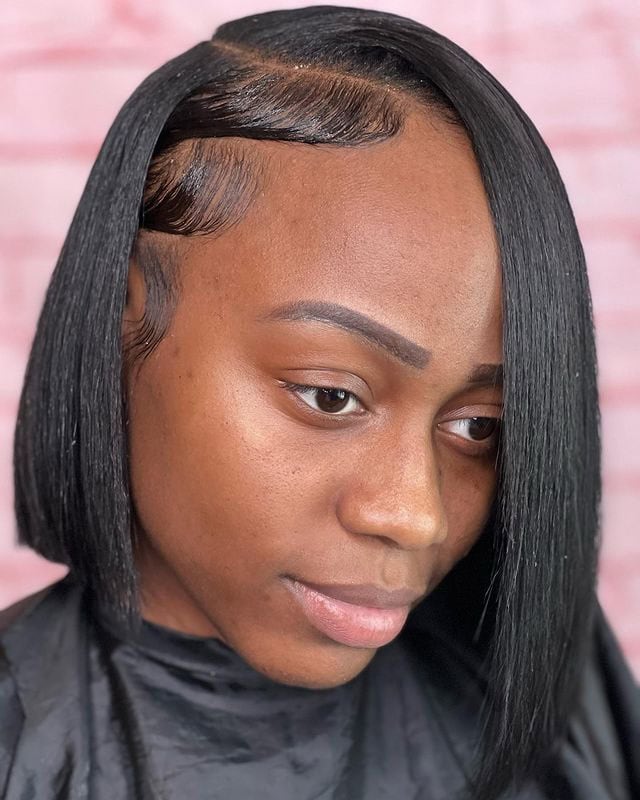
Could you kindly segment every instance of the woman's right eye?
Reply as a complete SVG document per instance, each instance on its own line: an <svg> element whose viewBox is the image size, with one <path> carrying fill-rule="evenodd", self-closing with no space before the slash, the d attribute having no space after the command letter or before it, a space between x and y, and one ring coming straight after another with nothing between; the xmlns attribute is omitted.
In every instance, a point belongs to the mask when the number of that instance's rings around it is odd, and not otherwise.
<svg viewBox="0 0 640 800"><path fill-rule="evenodd" d="M348 410L350 401L354 401L353 405L363 407L360 399L353 393L345 389L338 387L315 386L283 381L282 386L301 398L308 398L311 402L303 399L304 403L315 412L328 416L350 416L355 409ZM348 413L344 413L346 408Z"/></svg>

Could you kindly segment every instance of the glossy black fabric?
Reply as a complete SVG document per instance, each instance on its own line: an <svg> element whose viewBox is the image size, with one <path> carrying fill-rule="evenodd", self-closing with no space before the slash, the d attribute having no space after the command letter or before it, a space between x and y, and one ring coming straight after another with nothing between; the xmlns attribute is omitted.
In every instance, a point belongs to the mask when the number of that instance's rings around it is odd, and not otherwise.
<svg viewBox="0 0 640 800"><path fill-rule="evenodd" d="M137 641L122 636L110 624L92 614L80 589L68 578L4 612L0 627L0 793L7 800L76 800L228 798L242 800L399 800L451 800L463 786L473 747L481 684L472 656L424 614L414 612L400 637L377 652L371 664L351 682L333 689L311 690L278 684L256 672L220 640L186 636L146 622ZM535 785L531 784L517 794L518 800L637 800L640 796L640 696L603 617L599 617L592 660L585 676L581 704L558 763Z"/></svg>

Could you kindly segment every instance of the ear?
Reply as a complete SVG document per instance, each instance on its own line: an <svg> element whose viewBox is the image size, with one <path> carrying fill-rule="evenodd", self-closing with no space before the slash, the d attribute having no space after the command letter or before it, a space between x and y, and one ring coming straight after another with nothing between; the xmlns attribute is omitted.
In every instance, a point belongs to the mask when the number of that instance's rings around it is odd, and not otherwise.
<svg viewBox="0 0 640 800"><path fill-rule="evenodd" d="M130 259L128 272L126 297L122 320L122 335L124 340L130 338L136 328L140 323L143 317L146 303L146 285L142 271L136 259L132 256Z"/></svg>
<svg viewBox="0 0 640 800"><path fill-rule="evenodd" d="M131 372L133 364L128 346L136 340L144 315L146 303L146 284L142 270L134 255L129 260L129 266L125 304L123 311L121 329L121 345L123 360L123 368L122 377L124 382L125 398L131 389L131 384L133 377Z"/></svg>

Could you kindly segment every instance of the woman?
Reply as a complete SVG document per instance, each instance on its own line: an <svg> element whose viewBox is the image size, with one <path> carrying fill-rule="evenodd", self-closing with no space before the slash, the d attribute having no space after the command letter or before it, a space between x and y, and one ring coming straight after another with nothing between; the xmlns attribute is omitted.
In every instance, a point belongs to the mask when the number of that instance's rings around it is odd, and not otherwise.
<svg viewBox="0 0 640 800"><path fill-rule="evenodd" d="M548 150L518 105L477 62L445 38L408 19L376 12L327 6L263 14L232 22L149 76L122 108L97 158L68 234L44 304L25 380L15 439L16 506L21 541L71 569L67 578L4 612L2 626L0 785L5 798L482 798L632 799L639 791L639 695L596 600L599 481L598 417L592 320L583 254L566 194Z"/></svg>

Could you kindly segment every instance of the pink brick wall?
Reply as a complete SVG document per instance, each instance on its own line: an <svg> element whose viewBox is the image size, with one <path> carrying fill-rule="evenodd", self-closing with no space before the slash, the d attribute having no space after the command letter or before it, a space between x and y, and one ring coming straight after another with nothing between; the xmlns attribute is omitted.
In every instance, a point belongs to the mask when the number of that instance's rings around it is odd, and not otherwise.
<svg viewBox="0 0 640 800"><path fill-rule="evenodd" d="M600 359L604 441L604 548L600 576L600 597L635 671L640 676L640 92L640 7L637 0L395 0L362 3L352 0L342 5L362 5L412 16L453 38L486 64L517 98L542 131L559 164L572 199L587 254L593 290ZM0 607L58 577L62 571L26 550L15 549L10 454L17 402L28 350L44 290L94 156L118 108L144 76L173 55L210 36L216 25L226 19L276 7L295 7L306 3L193 0L3 0L0 13L0 285Z"/></svg>

